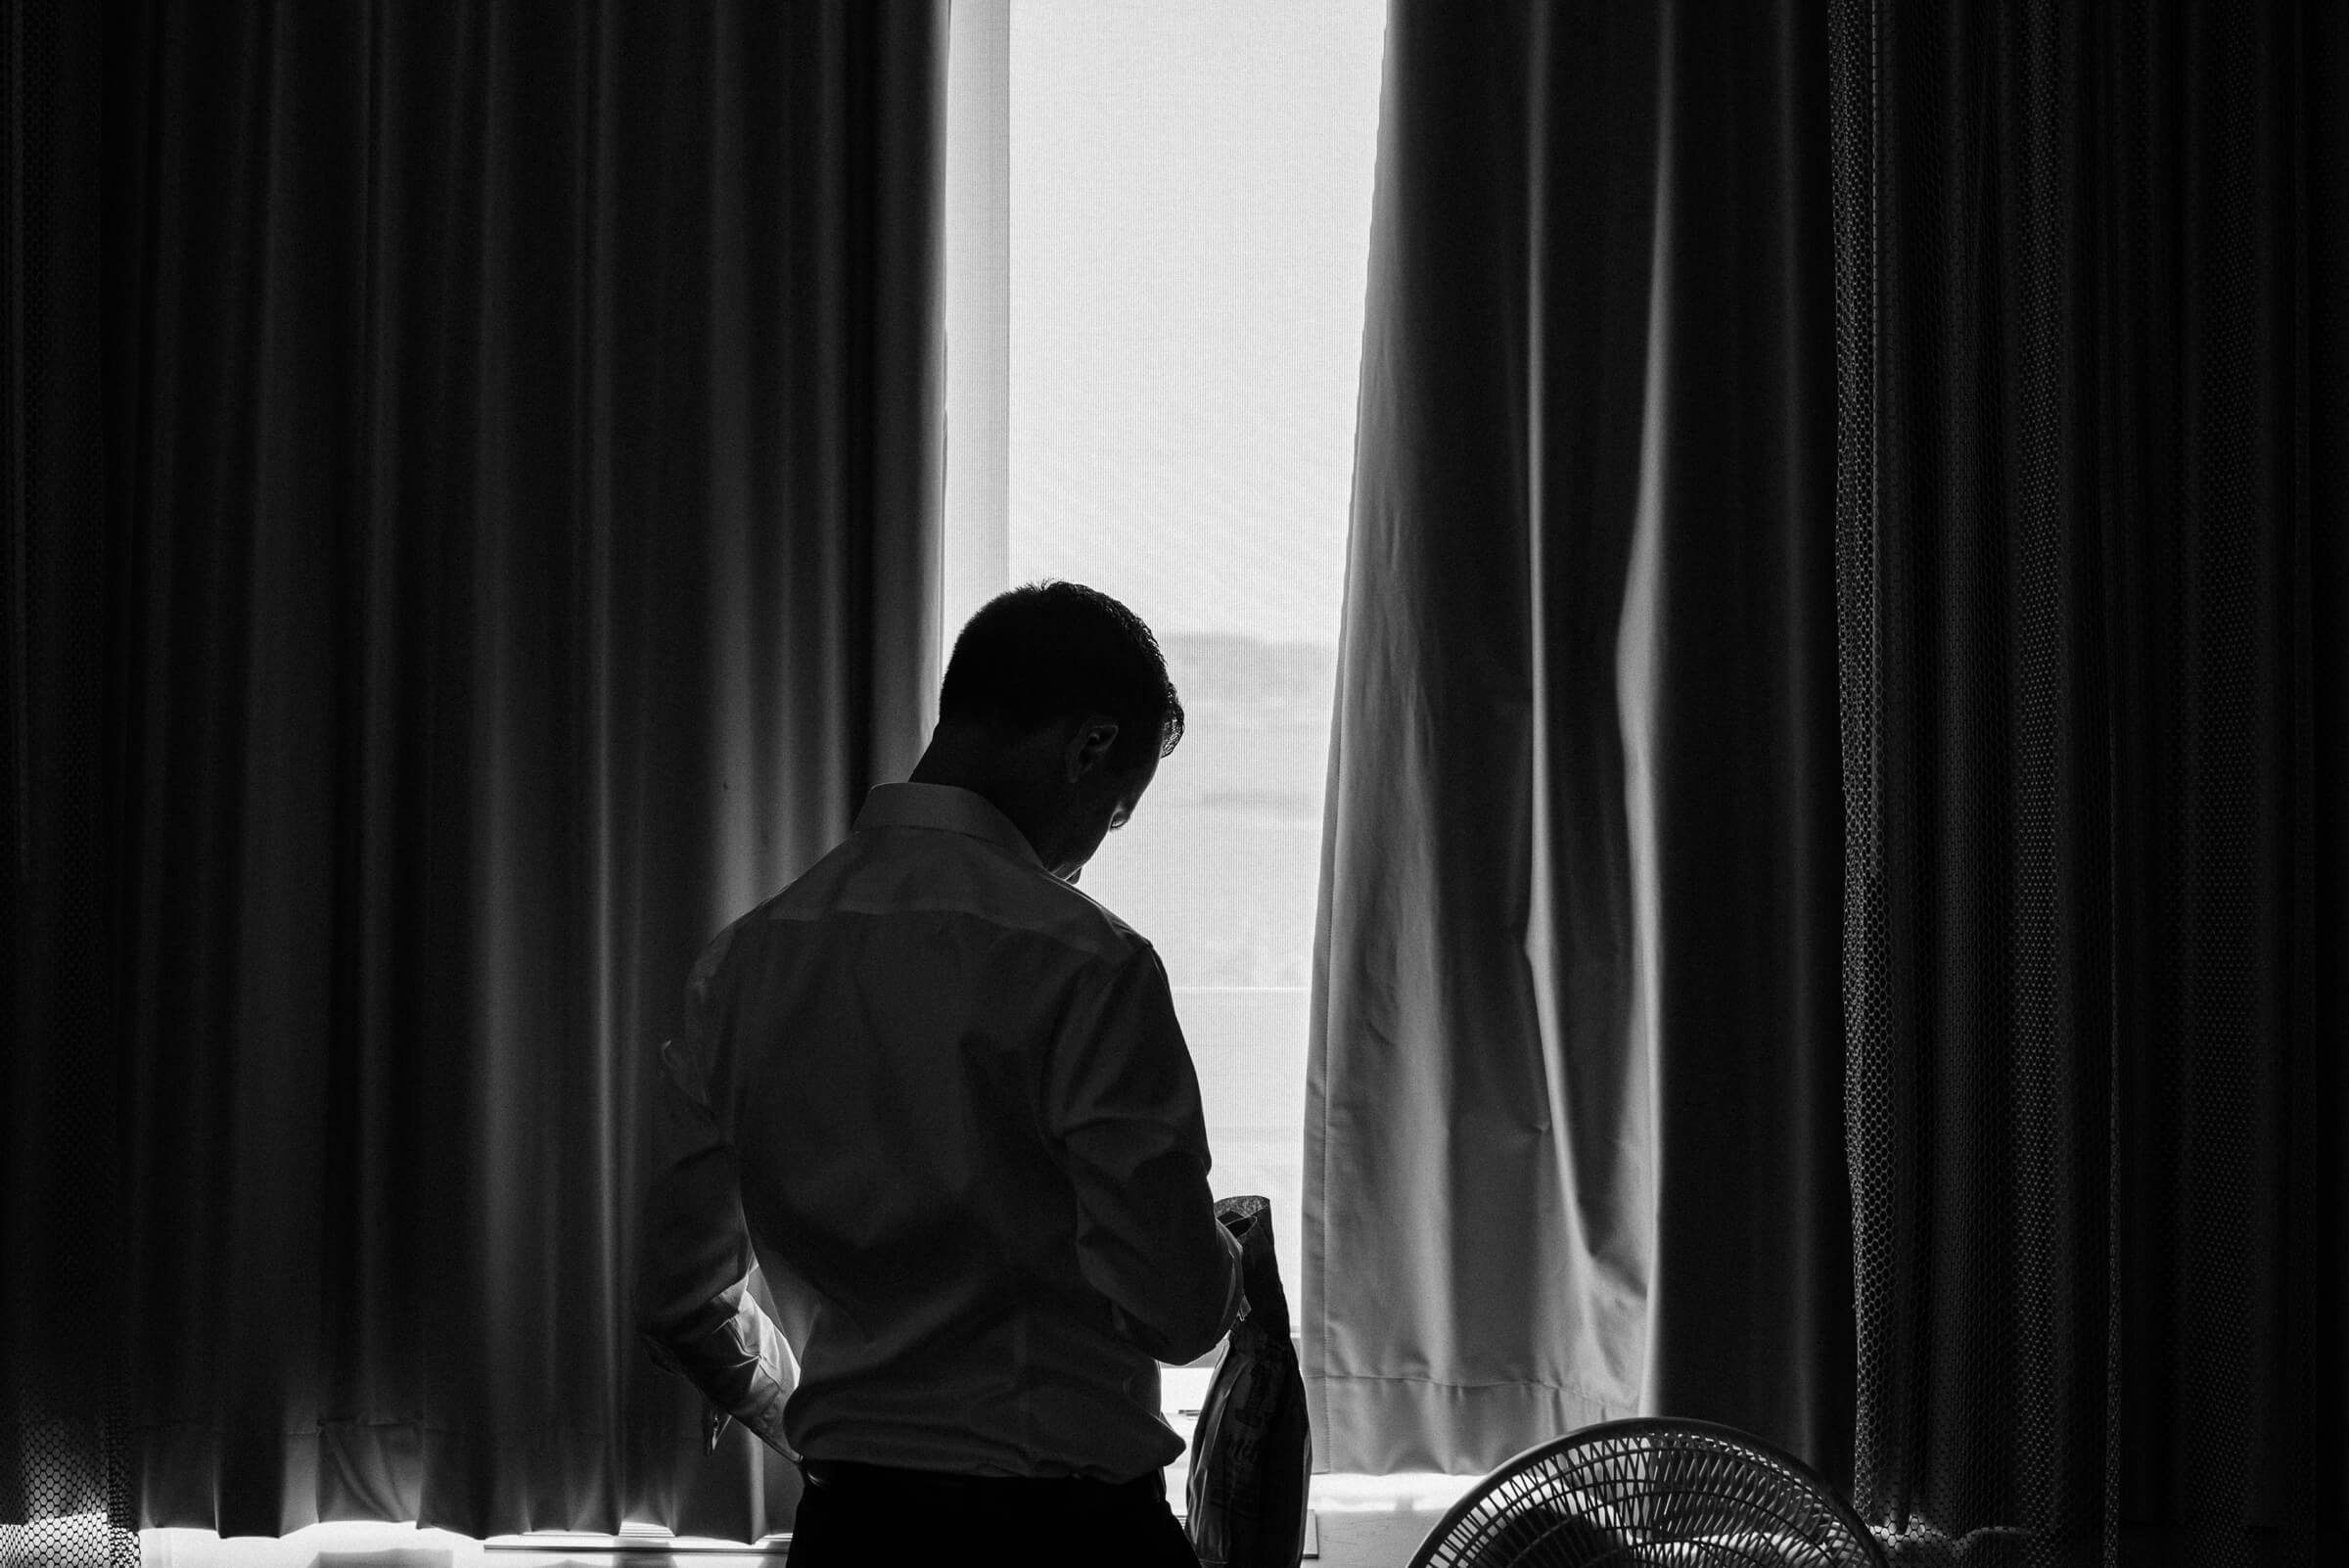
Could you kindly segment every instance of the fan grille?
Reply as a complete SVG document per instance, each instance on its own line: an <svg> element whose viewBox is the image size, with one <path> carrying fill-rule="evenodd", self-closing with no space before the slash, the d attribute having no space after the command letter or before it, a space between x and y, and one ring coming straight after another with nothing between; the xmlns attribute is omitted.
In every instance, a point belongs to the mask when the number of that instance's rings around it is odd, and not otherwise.
<svg viewBox="0 0 2349 1568"><path fill-rule="evenodd" d="M1800 1462L1731 1429L1685 1421L1635 1420L1606 1423L1535 1448L1509 1461L1446 1515L1413 1559L1413 1568L1879 1568L1881 1558L1858 1518Z"/></svg>

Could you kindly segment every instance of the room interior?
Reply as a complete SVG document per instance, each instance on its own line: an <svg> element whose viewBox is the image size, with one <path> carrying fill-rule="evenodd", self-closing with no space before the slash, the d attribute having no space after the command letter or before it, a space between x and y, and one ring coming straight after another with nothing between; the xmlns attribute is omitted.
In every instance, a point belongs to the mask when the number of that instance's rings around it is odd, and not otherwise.
<svg viewBox="0 0 2349 1568"><path fill-rule="evenodd" d="M12 841L0 1242L0 1563L226 1568L783 1562L802 1477L739 1426L706 1450L701 1397L643 1353L627 1306L657 1057L703 942L816 860L922 752L954 631L995 591L1046 574L1099 581L1156 621L1197 728L1085 890L1161 940L1207 1100L1219 1192L1267 1195L1311 1444L1298 1555L1336 1568L1595 1560L1438 1543L1534 1451L1626 1421L1727 1428L1785 1462L1884 1565L2333 1564L2349 1556L2349 7L2327 4L1585 0L848 0L574 5L7 0L4 767ZM1161 1373L1166 1419L1188 1440L1216 1356Z"/></svg>

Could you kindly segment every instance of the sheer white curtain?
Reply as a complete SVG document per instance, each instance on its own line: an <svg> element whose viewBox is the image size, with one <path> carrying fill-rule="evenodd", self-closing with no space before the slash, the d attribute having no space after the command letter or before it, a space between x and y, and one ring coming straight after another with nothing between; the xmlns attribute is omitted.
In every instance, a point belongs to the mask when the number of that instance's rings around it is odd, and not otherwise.
<svg viewBox="0 0 2349 1568"><path fill-rule="evenodd" d="M1203 1084L1220 1194L1260 1192L1273 1199L1276 1245L1293 1283L1300 1254L1306 1030L1324 777L1346 530L1384 21L1382 0L1313 0L1271 7L1221 0L957 0L948 144L948 464L942 657L972 609L1007 584L1048 575L1089 582L1128 603L1159 632L1189 714L1188 733L1134 820L1087 868L1084 889L1155 942L1166 960Z"/></svg>

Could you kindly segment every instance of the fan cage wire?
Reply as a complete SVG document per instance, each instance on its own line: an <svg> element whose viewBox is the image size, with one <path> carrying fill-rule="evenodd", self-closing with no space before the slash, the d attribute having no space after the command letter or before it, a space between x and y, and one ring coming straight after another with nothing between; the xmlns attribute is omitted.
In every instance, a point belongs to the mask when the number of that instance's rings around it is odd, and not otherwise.
<svg viewBox="0 0 2349 1568"><path fill-rule="evenodd" d="M1802 1461L1733 1428L1694 1420L1637 1418L1600 1424L1535 1446L1508 1461L1444 1515L1412 1559L1412 1568L1627 1568L1635 1564L1766 1565L1775 1568L1881 1568L1883 1559L1870 1534L1844 1502Z"/></svg>

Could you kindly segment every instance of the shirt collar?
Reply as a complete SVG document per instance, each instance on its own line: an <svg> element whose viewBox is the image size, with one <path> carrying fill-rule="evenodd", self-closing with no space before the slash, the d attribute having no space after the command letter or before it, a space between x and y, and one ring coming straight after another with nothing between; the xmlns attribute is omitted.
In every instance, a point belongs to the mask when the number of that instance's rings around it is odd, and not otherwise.
<svg viewBox="0 0 2349 1568"><path fill-rule="evenodd" d="M978 793L955 786L902 782L871 787L853 825L855 831L885 827L910 827L958 832L995 844L1026 862L1043 870L1039 857L1019 828L991 803Z"/></svg>

